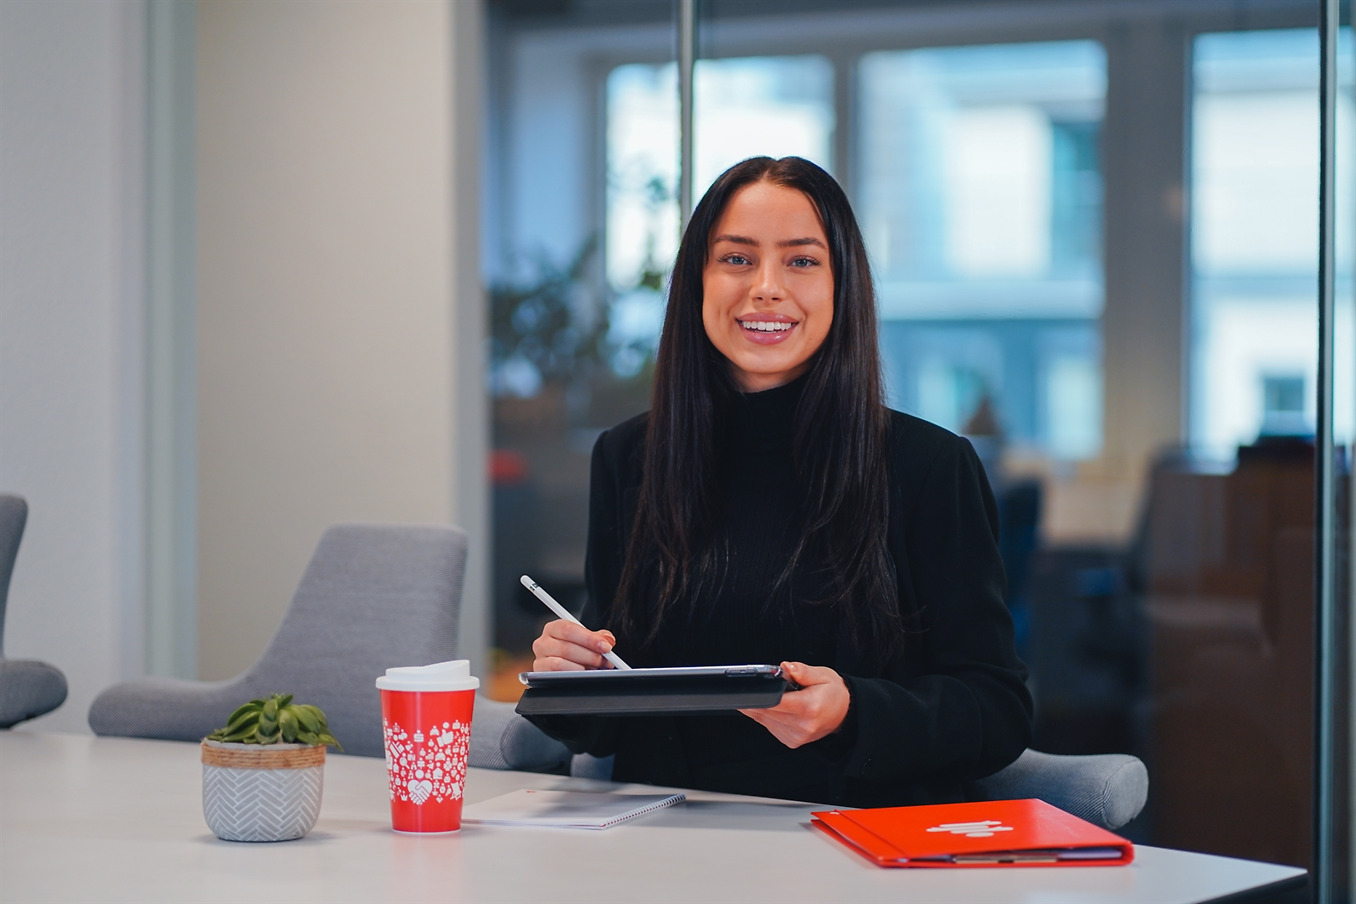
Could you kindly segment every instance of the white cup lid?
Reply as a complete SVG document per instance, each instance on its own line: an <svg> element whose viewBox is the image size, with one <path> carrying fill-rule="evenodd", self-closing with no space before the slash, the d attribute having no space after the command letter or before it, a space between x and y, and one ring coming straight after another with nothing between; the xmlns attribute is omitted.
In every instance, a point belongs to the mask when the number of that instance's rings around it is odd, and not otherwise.
<svg viewBox="0 0 1356 904"><path fill-rule="evenodd" d="M387 668L385 675L376 678L376 688L387 690L412 691L456 691L477 689L480 683L478 678L470 675L468 659L442 662L423 666Z"/></svg>

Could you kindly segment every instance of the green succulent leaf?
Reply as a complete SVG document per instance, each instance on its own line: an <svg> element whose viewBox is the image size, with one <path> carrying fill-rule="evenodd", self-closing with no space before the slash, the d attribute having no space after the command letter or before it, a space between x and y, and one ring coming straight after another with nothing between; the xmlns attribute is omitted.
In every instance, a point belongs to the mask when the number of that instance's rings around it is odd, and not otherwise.
<svg viewBox="0 0 1356 904"><path fill-rule="evenodd" d="M251 711L236 719L231 720L224 729L220 730L226 734L233 734L245 730L251 731L257 726L259 718L257 711Z"/></svg>
<svg viewBox="0 0 1356 904"><path fill-rule="evenodd" d="M318 731L325 732L328 728L327 718L324 713L317 707L308 704L304 707L315 717L319 727Z"/></svg>
<svg viewBox="0 0 1356 904"><path fill-rule="evenodd" d="M287 708L290 713L294 714L303 731L313 734L324 729L323 720L319 718L307 707L303 705L292 705Z"/></svg>
<svg viewBox="0 0 1356 904"><path fill-rule="evenodd" d="M254 701L240 705L228 718L227 723L228 727L242 717L253 713L257 715L257 707Z"/></svg>
<svg viewBox="0 0 1356 904"><path fill-rule="evenodd" d="M290 706L279 710L279 726L281 735L283 740L290 743L295 742L300 724L298 719Z"/></svg>

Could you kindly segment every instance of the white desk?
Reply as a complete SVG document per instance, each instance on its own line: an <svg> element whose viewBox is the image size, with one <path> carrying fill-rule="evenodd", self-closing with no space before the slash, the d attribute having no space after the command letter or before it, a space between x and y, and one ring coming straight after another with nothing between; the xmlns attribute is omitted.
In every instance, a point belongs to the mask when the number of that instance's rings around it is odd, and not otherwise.
<svg viewBox="0 0 1356 904"><path fill-rule="evenodd" d="M934 870L880 869L808 827L810 806L690 791L688 802L604 831L466 826L455 835L412 837L390 832L383 761L337 755L327 758L323 807L316 828L305 839L273 845L221 842L206 828L201 811L201 771L198 748L191 744L0 730L0 902L65 901L337 902L350 901L525 902L693 901L786 902L1079 902L1194 902L1265 887L1273 889L1304 882L1301 869L1140 846L1130 867ZM467 783L468 801L481 800L520 787L592 787L600 783L537 774L472 770Z"/></svg>

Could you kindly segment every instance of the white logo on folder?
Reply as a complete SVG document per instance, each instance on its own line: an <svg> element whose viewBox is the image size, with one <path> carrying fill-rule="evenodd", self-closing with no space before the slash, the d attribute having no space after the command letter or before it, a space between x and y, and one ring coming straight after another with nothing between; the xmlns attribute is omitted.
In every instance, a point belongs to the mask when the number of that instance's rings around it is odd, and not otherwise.
<svg viewBox="0 0 1356 904"><path fill-rule="evenodd" d="M964 835L968 837L990 837L999 832L1014 831L1013 827L1002 825L1001 821L995 820L984 820L984 821L953 823L946 823L927 828L927 832L946 832L956 835Z"/></svg>

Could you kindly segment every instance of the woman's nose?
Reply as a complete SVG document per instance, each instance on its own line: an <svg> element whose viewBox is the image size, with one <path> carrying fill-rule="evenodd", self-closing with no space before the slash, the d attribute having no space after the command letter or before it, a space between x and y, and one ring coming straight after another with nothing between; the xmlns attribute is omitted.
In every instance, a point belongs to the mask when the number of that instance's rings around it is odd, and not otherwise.
<svg viewBox="0 0 1356 904"><path fill-rule="evenodd" d="M777 302L783 299L785 292L780 279L780 268L770 265L765 265L759 268L752 292L753 299L757 301L772 302Z"/></svg>

